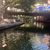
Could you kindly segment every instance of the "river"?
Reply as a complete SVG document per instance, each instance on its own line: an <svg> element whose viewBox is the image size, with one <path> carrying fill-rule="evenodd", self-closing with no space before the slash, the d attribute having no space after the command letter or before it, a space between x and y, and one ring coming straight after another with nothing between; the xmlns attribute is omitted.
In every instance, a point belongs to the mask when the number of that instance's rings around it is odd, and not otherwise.
<svg viewBox="0 0 50 50"><path fill-rule="evenodd" d="M18 30L14 28L13 29L7 29L7 30L0 31L0 50L50 50L50 35L49 35L49 32L46 32L46 31L43 32L38 31L34 32L34 28L33 31ZM47 24L42 25L42 27L38 26L38 24L37 25L34 23L34 25L36 25L37 27L40 27L42 30L45 25L45 30L50 30L48 29L49 26L47 26ZM47 26L47 27L46 26Z"/></svg>

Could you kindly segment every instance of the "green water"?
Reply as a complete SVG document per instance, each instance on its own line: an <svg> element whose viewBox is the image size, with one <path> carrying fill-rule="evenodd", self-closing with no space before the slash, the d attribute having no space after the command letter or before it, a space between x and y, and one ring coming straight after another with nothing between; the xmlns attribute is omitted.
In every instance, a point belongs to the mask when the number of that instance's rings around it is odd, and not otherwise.
<svg viewBox="0 0 50 50"><path fill-rule="evenodd" d="M49 43L50 43L50 35L48 33L43 33L42 32L40 33L40 32L27 32L27 31L22 31L22 30L9 29L10 30L0 31L0 50L49 50L49 47L50 46ZM40 45L40 44L45 44L45 45ZM38 46L39 45L39 46ZM44 46L44 47L43 46ZM39 49L40 48L40 49ZM44 48L44 49L43 48ZM46 48L46 49L45 49Z"/></svg>
<svg viewBox="0 0 50 50"><path fill-rule="evenodd" d="M0 32L0 50L50 50L50 34L49 36L50 30L49 32L50 28L49 30L50 26L49 28L50 25L39 23L34 22L33 25L33 27L29 27L23 28L25 27L17 28L9 29L1 31Z"/></svg>

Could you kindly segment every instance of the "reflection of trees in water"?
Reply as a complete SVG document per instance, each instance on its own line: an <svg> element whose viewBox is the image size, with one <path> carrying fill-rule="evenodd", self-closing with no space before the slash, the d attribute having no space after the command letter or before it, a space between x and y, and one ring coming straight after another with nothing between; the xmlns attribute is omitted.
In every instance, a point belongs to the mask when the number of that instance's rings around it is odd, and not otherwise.
<svg viewBox="0 0 50 50"><path fill-rule="evenodd" d="M0 33L0 50L2 49L2 35Z"/></svg>
<svg viewBox="0 0 50 50"><path fill-rule="evenodd" d="M0 46L2 46L2 47L0 47L0 50L32 50L33 48L31 48L36 46L42 43L41 41L42 41L42 38L44 38L43 35L38 35L39 34L31 33L31 32L26 32L26 31L18 31L16 30L15 32L14 30L8 30L8 31L4 31L2 34L0 34ZM7 46L5 46L3 47L3 44L5 45L6 44ZM42 46L43 46L43 43ZM5 42L3 43L3 42ZM35 44L36 44L36 45ZM36 48L37 49L37 48Z"/></svg>
<svg viewBox="0 0 50 50"><path fill-rule="evenodd" d="M1 39L0 38L1 43L3 42L1 41L6 41L4 42L8 45L4 47L2 47L2 49L0 47L0 50L26 50L31 50L31 46L29 40L29 34L27 32L23 32L13 31L14 32L8 31L6 31L4 32L2 38L0 35ZM3 40L3 36L4 38L5 36L5 40ZM2 44L0 44L2 45L4 44ZM4 34L5 33L7 34ZM1 33L1 35L2 35L2 34Z"/></svg>
<svg viewBox="0 0 50 50"><path fill-rule="evenodd" d="M10 48L11 46L10 50L31 50L31 46L28 40L29 40L29 37L27 33L24 33L23 37L22 35L20 39L13 41L13 39L10 43Z"/></svg>
<svg viewBox="0 0 50 50"><path fill-rule="evenodd" d="M49 45L49 40L48 35L46 35L44 34L42 38L41 36L43 35L40 36L36 34L34 35L32 35L34 36L30 38L30 41L32 45L33 50L48 50L49 49L48 45L49 47L48 43Z"/></svg>
<svg viewBox="0 0 50 50"><path fill-rule="evenodd" d="M49 50L50 48L50 35L49 37Z"/></svg>

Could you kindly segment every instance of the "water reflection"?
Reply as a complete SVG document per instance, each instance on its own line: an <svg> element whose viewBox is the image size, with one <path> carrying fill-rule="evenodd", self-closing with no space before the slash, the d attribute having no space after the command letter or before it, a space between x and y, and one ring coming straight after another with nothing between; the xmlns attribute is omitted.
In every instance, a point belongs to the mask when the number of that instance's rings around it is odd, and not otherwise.
<svg viewBox="0 0 50 50"><path fill-rule="evenodd" d="M31 41L30 39L32 46L33 50L49 50L49 47L48 47L50 43L49 42L50 38L49 40L50 36L49 35L45 35L45 33L42 37L42 35L35 34L35 36L34 34L32 38L31 36Z"/></svg>
<svg viewBox="0 0 50 50"><path fill-rule="evenodd" d="M33 25L37 27L38 28L44 29L42 28L44 28L44 24L40 22L41 23L37 22L33 22Z"/></svg>
<svg viewBox="0 0 50 50"><path fill-rule="evenodd" d="M21 25L21 27L34 27L43 29L44 28L44 24L40 22L32 22L34 23L30 24L29 23Z"/></svg>
<svg viewBox="0 0 50 50"><path fill-rule="evenodd" d="M46 34L41 34L43 33L38 34L40 33L28 32L23 31L19 30L21 31L17 30L5 30L7 31L3 31L0 35L0 50L49 50L50 46L49 48L50 44L49 46L50 42L50 35Z"/></svg>

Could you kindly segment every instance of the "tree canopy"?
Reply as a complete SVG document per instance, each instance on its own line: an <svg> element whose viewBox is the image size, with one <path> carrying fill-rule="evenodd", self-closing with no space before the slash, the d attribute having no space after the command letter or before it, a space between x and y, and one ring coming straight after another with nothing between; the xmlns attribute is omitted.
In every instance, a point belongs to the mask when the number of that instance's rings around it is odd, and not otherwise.
<svg viewBox="0 0 50 50"><path fill-rule="evenodd" d="M6 0L6 2L5 6L8 7L8 6L11 7L17 7L17 4L20 4L20 8L24 10L26 12L30 12L31 10L31 5L35 3L35 0Z"/></svg>
<svg viewBox="0 0 50 50"><path fill-rule="evenodd" d="M25 12L30 12L31 10L31 4L32 6L35 2L35 0L21 0L21 8L25 10Z"/></svg>

